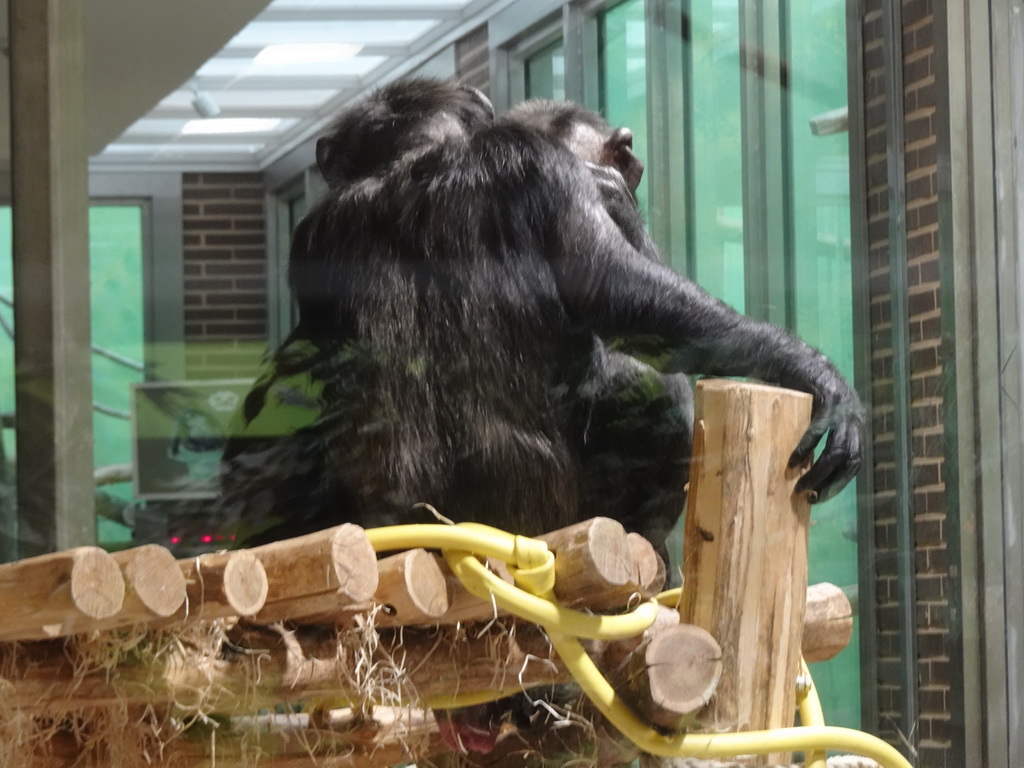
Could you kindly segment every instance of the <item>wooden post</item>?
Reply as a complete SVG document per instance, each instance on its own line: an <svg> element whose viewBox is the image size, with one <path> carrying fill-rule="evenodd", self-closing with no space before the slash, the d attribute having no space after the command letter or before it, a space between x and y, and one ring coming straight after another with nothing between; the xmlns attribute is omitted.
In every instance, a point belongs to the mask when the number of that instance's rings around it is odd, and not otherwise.
<svg viewBox="0 0 1024 768"><path fill-rule="evenodd" d="M22 557L94 543L91 356L90 343L87 158L84 99L83 0L9 0L12 172L13 269L15 300L15 366L19 537Z"/></svg>
<svg viewBox="0 0 1024 768"><path fill-rule="evenodd" d="M111 618L123 607L125 585L121 570L116 561L102 549L89 546L35 557L0 566L0 602L4 607L4 618L0 634L1 641L43 639L67 635L88 627L89 621Z"/></svg>
<svg viewBox="0 0 1024 768"><path fill-rule="evenodd" d="M270 623L319 614L334 615L353 605L367 601L374 595L378 585L378 569L376 555L363 529L353 524L342 525L296 538L271 543L250 550L262 563L267 573L268 591L266 603L254 620L260 623Z"/></svg>
<svg viewBox="0 0 1024 768"><path fill-rule="evenodd" d="M684 535L683 573L685 589L680 607L681 621L707 629L723 649L723 673L717 692L700 719L710 731L745 731L792 726L796 709L795 688L799 665L807 586L807 533L810 506L806 496L794 494L795 483L806 467L788 468L789 457L810 423L811 396L773 387L721 380L699 381L696 393L694 448ZM756 764L789 764L789 755L779 754L756 758Z"/></svg>

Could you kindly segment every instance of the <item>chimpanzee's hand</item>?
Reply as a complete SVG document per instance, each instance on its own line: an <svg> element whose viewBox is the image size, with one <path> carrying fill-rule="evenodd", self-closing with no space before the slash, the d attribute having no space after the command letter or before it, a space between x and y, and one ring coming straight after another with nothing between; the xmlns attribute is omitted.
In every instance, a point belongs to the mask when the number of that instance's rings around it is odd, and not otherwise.
<svg viewBox="0 0 1024 768"><path fill-rule="evenodd" d="M789 466L797 466L813 455L814 449L822 437L827 433L824 449L809 471L800 478L796 488L798 492L809 491L812 503L819 503L836 496L856 474L862 461L863 409L856 394L843 378L838 373L814 394L814 406L811 425L791 457Z"/></svg>

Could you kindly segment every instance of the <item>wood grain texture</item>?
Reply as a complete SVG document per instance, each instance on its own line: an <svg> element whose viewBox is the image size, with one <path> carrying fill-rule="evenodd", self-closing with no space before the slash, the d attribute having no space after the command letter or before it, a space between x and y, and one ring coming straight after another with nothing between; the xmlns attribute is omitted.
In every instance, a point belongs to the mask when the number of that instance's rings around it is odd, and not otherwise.
<svg viewBox="0 0 1024 768"><path fill-rule="evenodd" d="M683 568L685 591L680 607L681 621L705 628L722 646L724 668L717 692L700 719L712 730L741 731L792 726L796 706L795 683L799 667L807 585L807 535L810 505L805 495L794 494L795 484L807 467L789 468L789 457L810 423L811 396L768 386L720 380L699 381L696 392L695 433L689 504L685 520ZM770 755L757 759L757 764L788 764L789 755Z"/></svg>

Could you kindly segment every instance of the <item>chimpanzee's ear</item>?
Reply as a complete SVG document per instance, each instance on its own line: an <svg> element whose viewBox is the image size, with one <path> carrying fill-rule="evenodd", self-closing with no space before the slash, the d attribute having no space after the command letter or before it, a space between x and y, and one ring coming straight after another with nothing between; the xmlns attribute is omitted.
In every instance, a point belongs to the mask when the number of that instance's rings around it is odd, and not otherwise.
<svg viewBox="0 0 1024 768"><path fill-rule="evenodd" d="M643 163L632 153L633 135L629 128L619 127L614 130L604 143L601 155L601 164L617 168L625 181L631 192L635 193L644 172Z"/></svg>
<svg viewBox="0 0 1024 768"><path fill-rule="evenodd" d="M482 91L472 86L463 84L460 88L470 93L489 114L492 119L495 117L495 111L492 102Z"/></svg>

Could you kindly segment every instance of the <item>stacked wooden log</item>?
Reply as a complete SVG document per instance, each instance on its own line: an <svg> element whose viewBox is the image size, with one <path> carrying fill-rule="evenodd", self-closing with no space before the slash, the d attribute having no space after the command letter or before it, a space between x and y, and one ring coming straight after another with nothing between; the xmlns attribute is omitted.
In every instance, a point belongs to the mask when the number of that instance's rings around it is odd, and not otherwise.
<svg viewBox="0 0 1024 768"><path fill-rule="evenodd" d="M164 747L164 763L252 765L254 747L275 767L318 757L321 765L384 765L412 761L445 748L428 714L413 716L407 710L450 695L517 690L571 681L541 629L506 616L493 604L470 595L438 555L418 548L378 558L363 529L349 524L252 549L177 560L164 548L148 545L112 555L91 546L0 566L0 599L8 609L0 631L0 709L20 715L0 728L0 746L12 739L10 728L47 724L45 744L23 733L17 737L46 757L40 764L83 763L82 750L95 749L93 764L111 764L101 745L84 741L90 713L104 707L133 714L124 725L166 731L166 721L210 729L209 738L178 740ZM779 689L800 651L810 661L828 659L848 644L853 613L842 591L827 584L806 588L798 575L782 599L790 626L770 616L765 624L788 651L784 670L765 659L746 681L735 648L720 649L712 634L748 643L738 606L750 604L751 584L730 583L729 552L708 549L729 544L738 533L690 508L684 614L668 609L641 638L591 644L589 651L629 704L653 724L668 729L688 727L709 717L735 717L737 703L717 700L706 709L724 667L729 694L752 682ZM665 583L665 567L649 544L610 519L598 518L542 537L555 554L556 595L562 603L590 611L617 611L657 595ZM698 443L695 499L719 492L703 478L750 471L750 462L736 468L704 452ZM773 492L776 508L790 510L792 476ZM783 537L799 550L807 516L795 515L797 532ZM257 715L289 703L288 716ZM490 562L491 570L511 582L503 563ZM52 723L66 721L75 727L54 730ZM103 664L94 655L97 645L104 647ZM754 437L739 435L747 451Z"/></svg>

